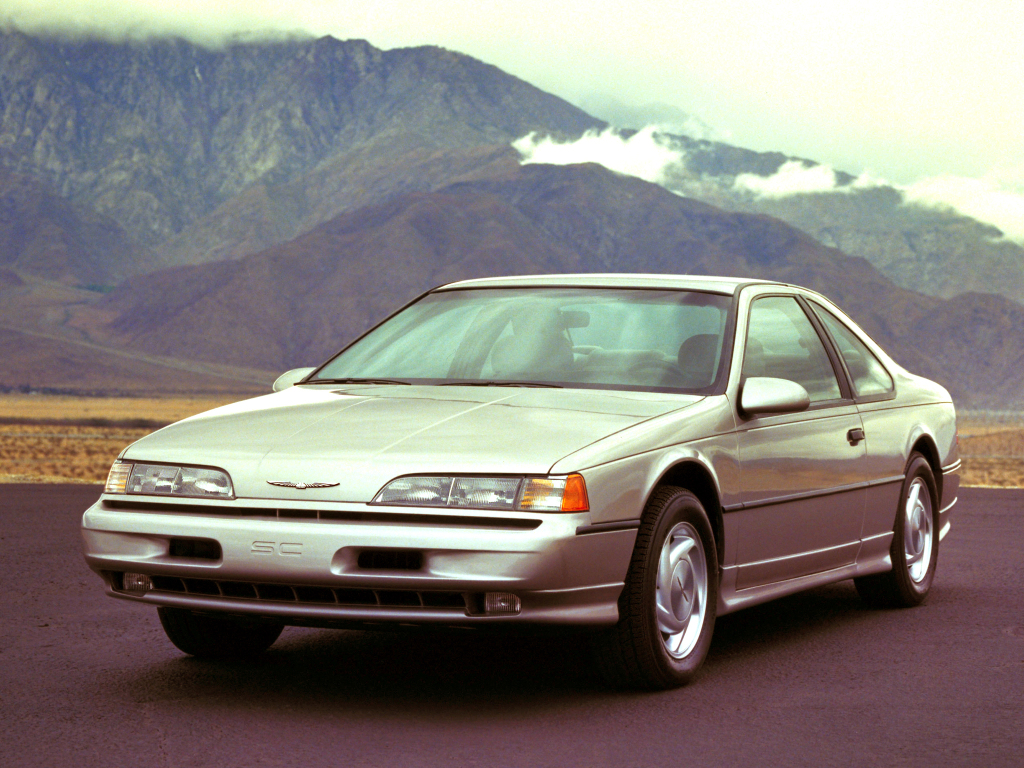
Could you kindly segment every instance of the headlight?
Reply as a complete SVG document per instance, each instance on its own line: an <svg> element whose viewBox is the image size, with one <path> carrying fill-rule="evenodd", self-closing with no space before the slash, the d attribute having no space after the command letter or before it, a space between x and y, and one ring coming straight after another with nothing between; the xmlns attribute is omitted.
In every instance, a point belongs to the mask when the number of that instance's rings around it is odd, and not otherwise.
<svg viewBox="0 0 1024 768"><path fill-rule="evenodd" d="M215 469L180 466L132 463L117 461L111 468L105 488L105 493L163 495L214 498L233 498L233 487L230 479L225 472Z"/></svg>
<svg viewBox="0 0 1024 768"><path fill-rule="evenodd" d="M566 476L539 478L506 477L412 476L398 478L388 483L373 499L372 504L515 510L542 512L577 512L590 510L584 478L579 473Z"/></svg>

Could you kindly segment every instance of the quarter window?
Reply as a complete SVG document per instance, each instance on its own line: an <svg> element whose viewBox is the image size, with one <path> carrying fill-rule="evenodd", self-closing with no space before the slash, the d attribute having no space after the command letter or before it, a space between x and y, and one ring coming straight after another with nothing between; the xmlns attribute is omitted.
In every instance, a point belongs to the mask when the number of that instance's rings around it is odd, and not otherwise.
<svg viewBox="0 0 1024 768"><path fill-rule="evenodd" d="M812 403L840 399L841 393L836 375L824 346L806 314L793 297L776 296L757 299L751 305L746 346L742 371L742 377L768 377L785 379L799 383L807 390Z"/></svg>
<svg viewBox="0 0 1024 768"><path fill-rule="evenodd" d="M861 397L886 393L892 391L894 387L893 380L879 360L857 336L843 323L831 313L813 302L812 308L835 341L849 373L856 396Z"/></svg>

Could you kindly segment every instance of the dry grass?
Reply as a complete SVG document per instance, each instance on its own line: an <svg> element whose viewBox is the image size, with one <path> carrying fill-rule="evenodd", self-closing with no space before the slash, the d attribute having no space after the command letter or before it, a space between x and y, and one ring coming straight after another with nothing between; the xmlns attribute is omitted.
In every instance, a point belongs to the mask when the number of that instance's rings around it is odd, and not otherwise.
<svg viewBox="0 0 1024 768"><path fill-rule="evenodd" d="M0 482L103 482L112 462L124 447L160 426L241 398L87 398L58 396L0 395ZM966 414L960 417L960 444L963 461L962 484L967 486L1024 487L1024 414Z"/></svg>
<svg viewBox="0 0 1024 768"><path fill-rule="evenodd" d="M959 420L960 446L963 461L962 484L971 486L1024 488L1024 414L972 414L963 414Z"/></svg>
<svg viewBox="0 0 1024 768"><path fill-rule="evenodd" d="M236 400L241 397L203 398L92 398L32 395L0 395L0 483L25 482L104 482L112 462L127 445L161 426Z"/></svg>
<svg viewBox="0 0 1024 768"><path fill-rule="evenodd" d="M130 429L107 427L20 425L0 425L0 482L103 482L113 461L124 447L153 430L150 429Z"/></svg>
<svg viewBox="0 0 1024 768"><path fill-rule="evenodd" d="M212 408L239 400L243 396L159 398L112 397L108 398L40 395L7 394L0 396L0 421L16 420L24 423L62 421L78 423L91 423L106 422L118 424L139 420L162 424L171 423Z"/></svg>

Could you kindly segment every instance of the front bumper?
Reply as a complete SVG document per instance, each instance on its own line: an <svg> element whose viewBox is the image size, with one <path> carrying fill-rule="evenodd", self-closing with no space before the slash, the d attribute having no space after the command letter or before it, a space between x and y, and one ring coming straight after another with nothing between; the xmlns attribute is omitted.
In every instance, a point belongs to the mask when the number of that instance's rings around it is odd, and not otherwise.
<svg viewBox="0 0 1024 768"><path fill-rule="evenodd" d="M327 626L388 623L468 626L510 623L592 626L614 624L618 618L617 603L635 540L636 528L576 530L591 524L590 514L537 514L458 511L290 501L286 510L276 500L196 501L170 504L155 497L105 495L84 513L82 532L86 563L106 582L108 594L137 602L244 616L273 618L284 623ZM487 614L484 605L485 593L511 593L522 601L516 614ZM143 593L123 589L123 573L150 575L155 588ZM361 558L367 550L415 554L411 557ZM205 542L199 551L182 542Z"/></svg>

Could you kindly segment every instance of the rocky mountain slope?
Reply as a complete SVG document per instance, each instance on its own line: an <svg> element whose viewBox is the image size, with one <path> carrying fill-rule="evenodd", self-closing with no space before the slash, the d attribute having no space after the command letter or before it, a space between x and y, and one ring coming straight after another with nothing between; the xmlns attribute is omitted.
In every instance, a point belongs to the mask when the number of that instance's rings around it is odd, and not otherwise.
<svg viewBox="0 0 1024 768"><path fill-rule="evenodd" d="M972 219L907 205L899 190L884 188L768 199L745 193L734 182L745 173L768 178L792 158L682 137L673 138L686 160L665 183L685 196L593 166L523 166L510 142L531 132L570 139L604 124L566 103L475 59L433 47L381 51L362 41L312 40L243 44L212 50L173 40L125 43L31 38L12 31L0 34L0 325L8 352L0 386L101 386L105 369L117 369L118 382L160 381L159 369L184 359L231 365L202 386L246 385L286 366L315 362L406 299L439 282L477 275L560 271L695 272L762 276L809 285L836 299L909 368L944 381L966 404L1024 407L1019 374L1024 368L1024 307L984 291L1024 298L1024 251ZM950 296L962 290L977 292L954 301L937 301L922 294ZM897 288L868 261L912 291ZM115 366L96 347L117 353Z"/></svg>
<svg viewBox="0 0 1024 768"><path fill-rule="evenodd" d="M175 39L120 44L33 38L9 31L0 35L0 165L34 177L79 206L113 219L142 248L110 265L100 281L112 285L125 275L159 267L236 258L291 239L336 216L405 192L437 190L485 167L514 140L532 131L570 137L603 124L576 108L490 66L460 54L431 47L382 51L363 41L309 40L240 44L213 51ZM867 259L903 287L946 298L966 290L999 293L1024 302L1024 249L992 228L955 213L909 204L900 190L891 187L768 198L744 193L733 185L742 173L768 177L793 158L680 136L672 139L686 158L683 169L666 180L671 189L719 207L780 217L828 245ZM853 179L839 172L841 185Z"/></svg>
<svg viewBox="0 0 1024 768"><path fill-rule="evenodd" d="M11 285L20 285L22 281L18 274L42 276L58 281L75 285L109 284L126 276L124 265L142 265L144 256L116 222L86 207L77 205L31 177L15 173L0 166L0 268Z"/></svg>
<svg viewBox="0 0 1024 768"><path fill-rule="evenodd" d="M563 101L470 57L431 47L382 51L363 41L311 40L234 45L214 51L174 39L122 44L104 42L31 38L18 32L0 33L0 159L9 167L39 176L72 200L113 218L139 242L148 246L163 243L234 196L257 184L272 188L372 140L387 154L390 136L415 135L423 147L450 148L507 142L532 130L578 133L600 123Z"/></svg>
<svg viewBox="0 0 1024 768"><path fill-rule="evenodd" d="M946 299L967 291L997 293L1024 303L1024 248L997 228L951 210L913 202L903 190L881 183L857 187L852 176L836 171L834 191L797 192L781 195L758 195L736 183L745 173L768 180L793 159L778 153L757 153L728 145L676 136L667 139L684 157L683 163L669 172L664 185L672 190L729 210L768 215L782 219L829 246L867 259L900 286ZM812 160L799 160L808 170L817 167Z"/></svg>
<svg viewBox="0 0 1024 768"><path fill-rule="evenodd" d="M427 287L452 280L485 275L546 272L655 272L746 275L800 283L831 296L907 368L943 382L964 403L976 406L1024 402L1024 389L1018 373L1024 366L1024 337L1008 329L1024 319L1024 308L998 297L978 296L967 302L942 302L897 287L865 261L826 247L777 219L725 211L669 193L658 186L595 166L535 166L515 169L502 176L452 185L438 192L409 194L334 218L293 241L238 260L169 269L143 279L131 280L105 298L101 306L114 317L102 328L113 342L152 353L278 369L320 362L354 336Z"/></svg>

